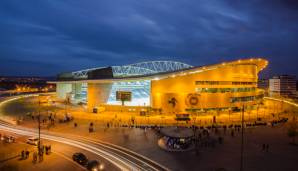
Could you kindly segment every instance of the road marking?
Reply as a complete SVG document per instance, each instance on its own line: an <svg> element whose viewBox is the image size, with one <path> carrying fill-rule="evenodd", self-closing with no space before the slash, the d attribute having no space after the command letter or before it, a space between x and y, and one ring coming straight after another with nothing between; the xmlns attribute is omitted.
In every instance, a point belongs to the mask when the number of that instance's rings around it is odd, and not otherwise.
<svg viewBox="0 0 298 171"><path fill-rule="evenodd" d="M290 101L277 98L267 97L263 97L266 99L278 101L287 103L296 107L298 107L298 104Z"/></svg>
<svg viewBox="0 0 298 171"><path fill-rule="evenodd" d="M74 140L66 138L51 134L48 134L51 132L44 132L43 135L44 139L46 139L70 145L84 149L100 156L106 159L119 168L123 170L136 170L143 169L147 171L148 167L153 169L154 170L158 170L156 167L151 164L146 162L146 161L139 159L140 155L143 159L146 159L152 163L162 168L164 168L159 164L149 159L134 152L119 146L112 145L108 146L109 143L107 143L93 142L89 140L89 142L85 139L88 143L84 142L85 141ZM0 127L1 128L8 131L12 132L29 136L30 135L34 135L34 131L35 130L22 127L17 127L10 124L3 123ZM128 159L124 156L118 154L114 152L105 150L107 148L111 150L117 151L128 156L129 156L135 160L142 163L142 165L139 164ZM105 148L100 149L95 146L93 146L89 144L90 142L94 144L96 144L105 147ZM3 101L0 104L0 106L4 103L7 101ZM135 155L132 155L127 152L129 152ZM16 100L14 99L7 100L9 101L12 100Z"/></svg>
<svg viewBox="0 0 298 171"><path fill-rule="evenodd" d="M84 170L86 170L86 168L74 161L62 153L55 151L52 150L52 153L57 154L57 155L62 157L67 160L71 162L77 166L78 166Z"/></svg>

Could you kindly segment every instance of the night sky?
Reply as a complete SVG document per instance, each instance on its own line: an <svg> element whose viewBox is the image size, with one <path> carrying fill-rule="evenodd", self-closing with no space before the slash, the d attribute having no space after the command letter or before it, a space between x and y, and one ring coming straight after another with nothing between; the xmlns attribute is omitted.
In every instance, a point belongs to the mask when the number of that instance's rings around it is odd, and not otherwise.
<svg viewBox="0 0 298 171"><path fill-rule="evenodd" d="M60 72L78 70L93 67L127 64L144 61L155 60L172 60L179 61L194 65L203 65L216 63L228 60L251 57L263 57L269 60L269 68L262 73L266 77L276 74L291 74L298 75L298 1L294 0L224 0L132 0L0 0L0 75L12 75L53 76Z"/></svg>

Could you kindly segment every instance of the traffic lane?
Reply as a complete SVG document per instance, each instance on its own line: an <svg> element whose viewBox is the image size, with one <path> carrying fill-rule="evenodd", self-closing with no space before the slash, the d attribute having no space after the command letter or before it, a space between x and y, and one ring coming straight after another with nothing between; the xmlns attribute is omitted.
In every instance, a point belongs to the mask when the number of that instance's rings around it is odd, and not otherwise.
<svg viewBox="0 0 298 171"><path fill-rule="evenodd" d="M100 161L98 162L101 164L103 164L104 168L104 170L111 171L120 171L120 169L102 157L88 151L75 147L61 143L53 141L47 140L43 140L44 144L50 144L53 152L57 153L66 157L72 160L72 155L77 152L81 152L82 153L87 157L89 161L94 160Z"/></svg>
<svg viewBox="0 0 298 171"><path fill-rule="evenodd" d="M160 166L156 168L156 164L152 166L148 160L144 160L142 156L128 154L126 151L120 152L121 150L113 148L114 147L108 147L98 142L97 142L95 146L94 142L87 141L83 140L86 138L80 137L69 137L62 134L59 135L51 133L42 133L42 137L53 141L60 142L64 144L68 144L72 146L80 148L95 154L102 157L102 156L119 168L125 170L169 170L167 169L157 169L160 168L164 168L159 165L157 166ZM6 130L20 134L31 136L36 136L36 130L25 128L13 126L10 124L2 123L0 126L1 129ZM112 148L114 152L115 150L119 152L118 154L107 149L111 149Z"/></svg>
<svg viewBox="0 0 298 171"><path fill-rule="evenodd" d="M105 159L95 154L85 150L72 146L64 144L59 142L43 139L42 140L43 145L51 145L51 148L52 152L70 161L82 170L86 170L86 169L72 160L72 155L77 152L80 152L86 155L86 156L90 161L92 160L96 160L100 162L100 163L104 165L104 170L114 171L118 171L121 169L119 169L111 163ZM18 142L26 143L27 139L31 137L27 136L24 136L13 133L11 133L5 132L7 133L2 133L2 134L14 136Z"/></svg>
<svg viewBox="0 0 298 171"><path fill-rule="evenodd" d="M70 159L56 153L55 152L50 155L45 155L42 162L33 163L33 152L37 150L37 146L30 145L26 143L27 137L9 132L0 130L0 134L3 136L12 136L16 139L15 140L14 142L7 143L6 141L5 145L1 145L0 148L1 151L6 150L2 148L10 148L4 152L8 154L11 153L17 154L21 155L21 150L26 150L30 151L28 159L22 160L18 157L10 159L0 163L0 170L22 170L26 171L39 170L47 171L56 170L65 170L82 171L87 170L83 167L82 167Z"/></svg>

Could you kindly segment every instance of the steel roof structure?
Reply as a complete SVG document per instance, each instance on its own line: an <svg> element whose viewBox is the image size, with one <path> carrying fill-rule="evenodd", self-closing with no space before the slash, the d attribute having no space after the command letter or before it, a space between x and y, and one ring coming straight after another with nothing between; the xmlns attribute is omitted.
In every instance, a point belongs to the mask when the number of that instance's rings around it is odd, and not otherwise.
<svg viewBox="0 0 298 171"><path fill-rule="evenodd" d="M154 74L158 73L176 71L189 68L192 68L193 66L184 63L172 61L147 61L149 62L144 62L126 65L120 66L112 66L113 74L116 77L126 77L137 76ZM88 77L88 72L98 69L105 68L103 67L97 67L99 68L94 68L77 71L70 73L75 77L73 78L84 79Z"/></svg>

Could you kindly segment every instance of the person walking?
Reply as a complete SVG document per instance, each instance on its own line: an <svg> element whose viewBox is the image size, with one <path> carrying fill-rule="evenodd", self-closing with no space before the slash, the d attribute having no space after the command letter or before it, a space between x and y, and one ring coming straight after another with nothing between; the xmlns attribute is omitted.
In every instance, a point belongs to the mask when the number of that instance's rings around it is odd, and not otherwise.
<svg viewBox="0 0 298 171"><path fill-rule="evenodd" d="M26 160L29 156L30 152L27 150L26 149L26 155L25 153L26 156Z"/></svg>
<svg viewBox="0 0 298 171"><path fill-rule="evenodd" d="M43 160L43 153L44 152L40 153L39 158L39 162L42 162Z"/></svg>
<svg viewBox="0 0 298 171"><path fill-rule="evenodd" d="M48 152L50 155L51 151L51 145L49 145L48 148Z"/></svg>
<svg viewBox="0 0 298 171"><path fill-rule="evenodd" d="M266 152L269 152L269 144L267 144L266 147Z"/></svg>
<svg viewBox="0 0 298 171"><path fill-rule="evenodd" d="M25 159L25 153L23 149L21 152L21 158L22 160Z"/></svg>
<svg viewBox="0 0 298 171"><path fill-rule="evenodd" d="M37 159L37 152L34 152L33 155L33 163L36 163Z"/></svg>

